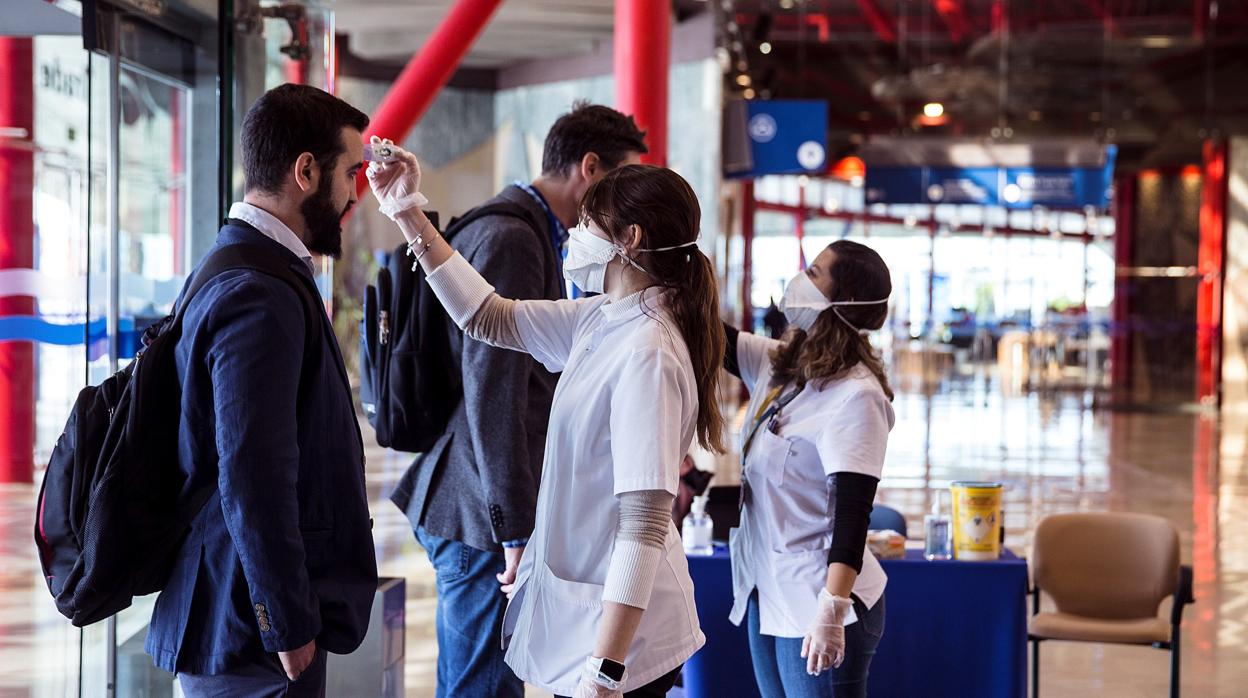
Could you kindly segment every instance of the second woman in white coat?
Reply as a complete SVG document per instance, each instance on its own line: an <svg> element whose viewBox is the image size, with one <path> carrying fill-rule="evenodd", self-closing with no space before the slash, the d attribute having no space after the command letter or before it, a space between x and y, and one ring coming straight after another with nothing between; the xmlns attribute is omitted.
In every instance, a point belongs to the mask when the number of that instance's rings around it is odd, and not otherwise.
<svg viewBox="0 0 1248 698"><path fill-rule="evenodd" d="M863 245L841 239L828 247L788 285L781 307L792 326L779 341L728 328L726 367L743 380L752 394L743 440L743 506L740 526L731 537L734 590L733 623L746 621L757 683L764 698L856 698L865 695L870 662L883 631L885 575L879 562L865 549L869 517L882 470L889 431L893 425L892 394L880 360L866 336L884 324L891 287L888 268L876 252Z"/></svg>
<svg viewBox="0 0 1248 698"><path fill-rule="evenodd" d="M500 298L480 275L449 247L418 208L419 169L414 157L402 152L399 163L370 167L369 177L380 203L399 225L433 289L457 324L476 339L531 354L553 372L562 372L551 410L535 530L524 555L504 624L507 662L522 680L557 694L585 698L666 695L684 662L703 645L685 556L670 515L683 457L695 438L706 448L721 450L722 419L715 396L723 350L713 266L697 247L700 212L695 193L680 176L665 168L622 166L591 187L582 203L582 225L571 231L565 274L582 289L603 295L572 301L513 301Z"/></svg>

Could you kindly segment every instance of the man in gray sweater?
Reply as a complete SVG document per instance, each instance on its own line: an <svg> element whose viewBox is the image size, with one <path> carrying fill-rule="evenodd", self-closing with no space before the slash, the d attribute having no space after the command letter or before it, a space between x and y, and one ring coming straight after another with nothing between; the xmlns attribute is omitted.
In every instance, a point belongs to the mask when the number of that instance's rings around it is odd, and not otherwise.
<svg viewBox="0 0 1248 698"><path fill-rule="evenodd" d="M437 573L438 697L523 697L523 684L504 663L500 640L506 597L499 587L513 584L524 547L533 529L549 412L557 378L526 354L492 347L470 338L448 322L453 360L462 372L463 399L452 414L446 431L428 452L417 457L390 499L407 514ZM578 103L552 126L545 141L541 176L530 184L515 182L484 205L499 213L479 216L456 234L450 242L504 297L515 299L559 299L565 297L561 258L568 228L577 225L580 199L591 184L618 166L638 163L647 146L633 119L607 107Z"/></svg>

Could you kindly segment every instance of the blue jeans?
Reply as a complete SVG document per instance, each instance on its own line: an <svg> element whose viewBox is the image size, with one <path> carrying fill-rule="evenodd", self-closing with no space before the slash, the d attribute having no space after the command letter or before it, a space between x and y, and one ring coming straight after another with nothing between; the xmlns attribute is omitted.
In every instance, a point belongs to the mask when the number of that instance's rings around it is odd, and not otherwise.
<svg viewBox="0 0 1248 698"><path fill-rule="evenodd" d="M462 543L434 536L418 526L415 533L435 569L437 594L436 631L438 646L436 698L524 698L524 685L504 662L504 653L501 647L501 631L506 599L495 576L506 568L503 553L481 551Z"/></svg>
<svg viewBox="0 0 1248 698"><path fill-rule="evenodd" d="M858 621L845 628L846 642L845 658L841 666L817 677L807 674L807 660L801 657L803 638L780 638L761 634L757 591L749 599L748 614L748 634L755 675L762 698L864 698L867 694L867 679L871 661L884 630L885 614L885 600L882 596L870 610L855 596L853 602Z"/></svg>

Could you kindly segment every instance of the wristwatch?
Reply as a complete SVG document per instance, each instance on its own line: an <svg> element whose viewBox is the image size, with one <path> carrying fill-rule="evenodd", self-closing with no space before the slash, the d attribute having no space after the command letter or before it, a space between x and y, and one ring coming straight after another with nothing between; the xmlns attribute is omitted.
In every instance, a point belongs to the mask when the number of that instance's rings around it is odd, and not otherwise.
<svg viewBox="0 0 1248 698"><path fill-rule="evenodd" d="M611 690L616 691L622 690L622 686L626 676L626 666L614 660L590 656L586 662L586 675L598 683Z"/></svg>

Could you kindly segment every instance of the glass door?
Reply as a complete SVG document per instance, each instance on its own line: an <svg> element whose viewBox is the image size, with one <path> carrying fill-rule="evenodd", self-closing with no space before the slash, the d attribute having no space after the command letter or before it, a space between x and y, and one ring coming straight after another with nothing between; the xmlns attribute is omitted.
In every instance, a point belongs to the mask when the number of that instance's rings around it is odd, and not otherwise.
<svg viewBox="0 0 1248 698"><path fill-rule="evenodd" d="M212 42L196 42L195 37L214 36L215 17L198 17L166 5L157 16L144 15L131 5L87 4L84 16L84 37L90 50L90 150L88 328L88 380L95 384L132 361L144 329L170 312L189 271L211 245L221 218L217 60ZM176 690L173 675L155 668L143 649L155 597L143 597L117 616L83 630L81 696L173 696Z"/></svg>

